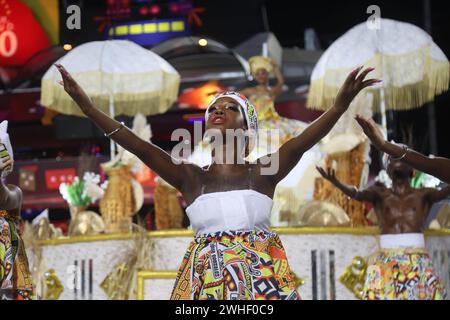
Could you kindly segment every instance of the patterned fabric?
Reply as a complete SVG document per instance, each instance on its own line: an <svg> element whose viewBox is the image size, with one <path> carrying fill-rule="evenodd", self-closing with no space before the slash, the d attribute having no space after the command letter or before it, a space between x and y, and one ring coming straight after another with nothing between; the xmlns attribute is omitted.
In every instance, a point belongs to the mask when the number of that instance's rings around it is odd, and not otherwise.
<svg viewBox="0 0 450 320"><path fill-rule="evenodd" d="M278 235L266 232L247 231L227 231L195 237L183 259L171 297L174 300L293 300L300 299L293 282L285 252Z"/></svg>
<svg viewBox="0 0 450 320"><path fill-rule="evenodd" d="M17 225L18 219L15 218L8 215L7 211L0 211L0 300L4 299L13 300L28 300L32 298L33 290L31 275L29 271L28 262L22 240L19 235Z"/></svg>
<svg viewBox="0 0 450 320"><path fill-rule="evenodd" d="M367 271L363 294L363 299L368 300L441 300L445 298L445 294L444 290L441 286L439 280L433 273L432 262L429 256L424 249L417 248L403 249L382 249L376 254L374 262L369 264Z"/></svg>

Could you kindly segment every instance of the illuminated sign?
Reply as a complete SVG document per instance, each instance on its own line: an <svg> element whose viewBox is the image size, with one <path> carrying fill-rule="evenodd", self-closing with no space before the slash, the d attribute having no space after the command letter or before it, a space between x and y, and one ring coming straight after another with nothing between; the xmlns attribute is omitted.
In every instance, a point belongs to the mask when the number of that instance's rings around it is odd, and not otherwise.
<svg viewBox="0 0 450 320"><path fill-rule="evenodd" d="M115 24L108 29L106 34L106 38L111 39L124 39L129 40L144 46L151 46L171 38L190 35L191 31L185 18L175 18L173 19L168 19L148 20L144 21Z"/></svg>
<svg viewBox="0 0 450 320"><path fill-rule="evenodd" d="M17 0L0 0L0 66L18 66L22 65L35 54L41 50L50 46L50 42L42 28L34 17L32 11L24 4Z"/></svg>

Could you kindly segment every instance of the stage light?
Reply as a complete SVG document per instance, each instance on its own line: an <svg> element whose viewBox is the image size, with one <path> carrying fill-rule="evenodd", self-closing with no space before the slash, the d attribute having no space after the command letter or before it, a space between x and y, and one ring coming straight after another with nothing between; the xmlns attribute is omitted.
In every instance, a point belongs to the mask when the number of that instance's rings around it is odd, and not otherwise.
<svg viewBox="0 0 450 320"><path fill-rule="evenodd" d="M203 47L206 46L207 46L208 42L206 39L202 38L198 40L198 44Z"/></svg>
<svg viewBox="0 0 450 320"><path fill-rule="evenodd" d="M171 3L170 6L170 11L172 14L176 14L180 12L180 5L177 3Z"/></svg>
<svg viewBox="0 0 450 320"><path fill-rule="evenodd" d="M71 44L64 44L63 49L67 51L69 51L73 48Z"/></svg>
<svg viewBox="0 0 450 320"><path fill-rule="evenodd" d="M148 14L149 12L149 11L148 7L144 6L140 7L139 11L140 15L144 16Z"/></svg>
<svg viewBox="0 0 450 320"><path fill-rule="evenodd" d="M160 6L156 5L152 5L150 8L150 10L151 14L156 15L158 15L160 12L161 11Z"/></svg>

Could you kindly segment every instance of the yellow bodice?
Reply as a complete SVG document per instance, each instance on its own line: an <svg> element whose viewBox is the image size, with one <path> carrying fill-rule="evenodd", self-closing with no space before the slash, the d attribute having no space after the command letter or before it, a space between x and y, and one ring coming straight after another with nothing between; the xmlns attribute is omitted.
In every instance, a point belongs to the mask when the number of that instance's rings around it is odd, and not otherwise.
<svg viewBox="0 0 450 320"><path fill-rule="evenodd" d="M274 100L268 95L253 95L249 98L255 107L258 114L258 120L265 120L274 119L281 118L275 109L274 104Z"/></svg>

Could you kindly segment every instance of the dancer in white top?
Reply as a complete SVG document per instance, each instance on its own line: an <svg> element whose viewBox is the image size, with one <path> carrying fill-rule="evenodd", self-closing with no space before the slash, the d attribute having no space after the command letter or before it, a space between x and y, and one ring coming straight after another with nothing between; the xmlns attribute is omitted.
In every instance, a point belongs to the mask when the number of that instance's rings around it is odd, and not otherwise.
<svg viewBox="0 0 450 320"><path fill-rule="evenodd" d="M298 136L285 143L274 153L259 159L253 164L244 160L251 148L252 136L257 129L257 118L255 109L244 96L231 92L220 95L211 102L206 113L206 130L214 132L211 141L220 147L213 149L211 166L202 168L190 163L178 160L150 142L142 140L125 127L95 107L89 98L61 64L56 66L64 79L61 83L83 112L120 145L136 155L148 166L174 187L181 191L188 205L187 213L193 225L196 236L184 257L172 294L172 299L299 299L289 268L285 252L278 236L268 230L271 202L276 184L287 175L298 162L305 151L312 147L328 133L358 93L364 88L377 83L376 79L365 80L366 75L374 69L368 68L360 73L362 66L349 74L336 98L334 106L315 121ZM234 135L230 140L228 132L245 131L246 135ZM217 133L228 138L221 145ZM278 170L271 171L274 163L278 164Z"/></svg>

